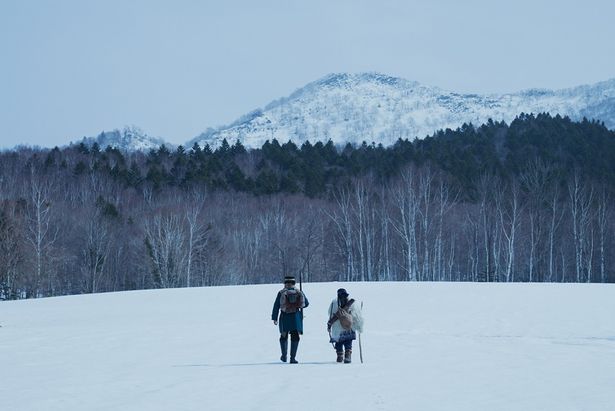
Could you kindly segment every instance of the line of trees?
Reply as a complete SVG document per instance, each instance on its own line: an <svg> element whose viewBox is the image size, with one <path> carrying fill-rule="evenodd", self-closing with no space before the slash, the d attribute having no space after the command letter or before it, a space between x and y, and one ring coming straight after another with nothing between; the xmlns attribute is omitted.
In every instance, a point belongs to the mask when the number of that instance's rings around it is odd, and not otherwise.
<svg viewBox="0 0 615 411"><path fill-rule="evenodd" d="M82 145L50 150L24 148L0 153L0 299L11 299L135 289L277 282L286 273L302 274L305 281L446 281L615 282L613 237L615 134L599 123L542 115L521 115L511 125L490 122L478 128L468 124L457 130L445 130L423 140L404 140L389 148L373 145L337 148L329 143L296 145L268 142L259 150L246 150L239 144L171 151L164 147L149 153L128 153Z"/></svg>

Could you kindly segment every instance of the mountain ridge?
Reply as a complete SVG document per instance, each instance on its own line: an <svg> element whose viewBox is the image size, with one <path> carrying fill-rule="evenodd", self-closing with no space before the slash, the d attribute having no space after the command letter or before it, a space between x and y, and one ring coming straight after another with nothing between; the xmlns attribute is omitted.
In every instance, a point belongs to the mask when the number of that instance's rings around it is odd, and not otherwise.
<svg viewBox="0 0 615 411"><path fill-rule="evenodd" d="M259 148L266 140L292 141L298 144L308 141L332 141L339 146L347 143L360 144L364 141L389 145L400 139L423 138L445 128L456 129L466 123L481 125L489 120L510 122L520 114L548 112L552 115L568 116L574 120L585 118L602 121L610 129L615 129L615 78L598 82L554 90L543 88L531 88L511 93L460 93L376 72L357 73L332 73L310 82L287 95L274 100L239 117L233 122L217 127L209 127L183 145L189 148L195 144L217 146L225 139L231 144L238 140L248 148ZM102 133L96 137L85 138L81 142L92 145L95 141L102 147L109 145L127 151L147 151L165 144L168 148L177 146L158 138L151 137L136 126Z"/></svg>
<svg viewBox="0 0 615 411"><path fill-rule="evenodd" d="M110 146L125 151L148 151L153 149L157 149L162 145L174 147L174 145L167 142L162 138L150 136L137 126L134 125L130 126L125 126L122 130L118 129L114 129L110 131L104 131L95 137L85 137L73 144L84 144L91 147L95 144L102 148Z"/></svg>
<svg viewBox="0 0 615 411"><path fill-rule="evenodd" d="M481 124L489 120L510 122L521 113L535 113L548 112L553 115L568 116L577 120L584 117L603 121L608 128L615 129L615 78L595 83L556 90L533 88L513 93L498 93L482 94L453 92L412 81L375 72L353 74L345 73L332 73L305 85L287 96L272 101L263 107L251 111L230 124L207 130L188 142L188 146L196 143L216 146L224 139L230 142L238 140L248 147L259 147L267 140L275 138L280 141L291 140L295 142L332 140L336 144L352 143L359 144L363 141L391 144L399 138L406 139L422 138L442 129L459 127L464 123Z"/></svg>

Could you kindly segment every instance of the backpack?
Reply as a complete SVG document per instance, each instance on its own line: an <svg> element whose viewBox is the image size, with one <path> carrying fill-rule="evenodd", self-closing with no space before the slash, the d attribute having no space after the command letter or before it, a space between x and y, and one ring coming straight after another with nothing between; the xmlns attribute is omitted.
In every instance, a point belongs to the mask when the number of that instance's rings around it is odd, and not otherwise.
<svg viewBox="0 0 615 411"><path fill-rule="evenodd" d="M339 307L336 313L334 313L328 324L332 325L335 320L339 320L340 324L344 330L351 330L353 325L353 318L350 309L355 300L351 298L344 307Z"/></svg>
<svg viewBox="0 0 615 411"><path fill-rule="evenodd" d="M352 328L353 322L353 318L350 312L348 311L344 308L339 308L336 314L337 319L339 320L340 324L344 330L351 330Z"/></svg>
<svg viewBox="0 0 615 411"><path fill-rule="evenodd" d="M304 306L304 297L301 291L294 288L289 289L285 289L281 291L280 302L280 308L282 312L287 313L295 313Z"/></svg>

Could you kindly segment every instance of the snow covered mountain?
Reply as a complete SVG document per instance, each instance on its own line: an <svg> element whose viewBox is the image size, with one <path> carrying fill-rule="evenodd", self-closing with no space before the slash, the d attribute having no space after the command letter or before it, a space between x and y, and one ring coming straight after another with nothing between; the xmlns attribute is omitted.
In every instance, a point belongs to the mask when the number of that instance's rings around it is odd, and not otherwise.
<svg viewBox="0 0 615 411"><path fill-rule="evenodd" d="M168 147L172 145L159 138L149 136L142 130L135 126L128 126L121 130L117 129L107 132L103 132L96 137L83 138L79 143L82 142L89 146L97 143L102 150L108 146L129 152L136 151L148 151L152 149L157 149L164 144Z"/></svg>
<svg viewBox="0 0 615 411"><path fill-rule="evenodd" d="M279 285L196 288L136 291L0 302L0 398L6 411L161 410L232 410L303 411L322 410L555 411L574 410L612 411L615 403L615 334L613 284L393 283L304 283L309 300L298 355L299 365L281 364L278 329L268 317ZM362 340L364 363L359 361L359 346L355 341L352 364L337 364L326 329L327 309L336 289L343 286L364 305L365 331ZM237 305L238 300L249 302L249 310Z"/></svg>
<svg viewBox="0 0 615 411"><path fill-rule="evenodd" d="M272 102L262 109L255 110L229 125L218 128L211 128L186 144L189 148L193 143L217 145L225 138L230 144L239 139L247 147L260 147L265 141L275 138L282 143L291 140L299 144L306 140L313 142L331 140L337 144L369 142L392 144L399 138L422 138L440 129L460 127L464 122L479 125L490 119L509 122L522 112L529 113L548 112L552 114L566 115L574 119L588 118L602 120L608 128L615 129L615 79L594 84L559 90L533 89L516 93L492 95L460 94L377 73L332 74L309 84L286 97Z"/></svg>
<svg viewBox="0 0 615 411"><path fill-rule="evenodd" d="M298 144L308 140L312 142L332 140L336 144L373 142L391 145L399 138L422 138L441 129L460 127L464 123L483 124L489 119L510 122L521 113L535 113L546 112L568 116L577 120L584 117L603 121L608 128L615 129L615 79L593 84L558 90L532 89L510 94L461 94L378 73L342 74L328 75L297 90L287 97L276 100L261 109L254 110L228 125L216 128L210 128L185 144L188 148L195 144L217 146L224 138L231 144L239 139L246 147L258 148L267 140L276 139L281 142L291 140ZM110 145L125 151L146 151L159 148L162 143L173 149L172 144L148 135L136 126L102 133L96 137L85 138L81 141L91 146L95 141L102 149Z"/></svg>

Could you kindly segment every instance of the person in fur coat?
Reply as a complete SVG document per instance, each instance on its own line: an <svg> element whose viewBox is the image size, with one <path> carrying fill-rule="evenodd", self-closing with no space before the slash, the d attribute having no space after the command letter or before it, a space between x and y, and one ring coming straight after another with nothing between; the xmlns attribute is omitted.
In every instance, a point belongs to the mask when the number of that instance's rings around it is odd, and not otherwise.
<svg viewBox="0 0 615 411"><path fill-rule="evenodd" d="M327 328L330 336L330 342L333 343L337 354L337 362L351 363L352 349L352 343L356 338L356 332L363 332L364 321L361 311L360 303L350 298L348 293L345 289L341 288L337 291L337 298L332 301L328 310L329 320L327 324Z"/></svg>

